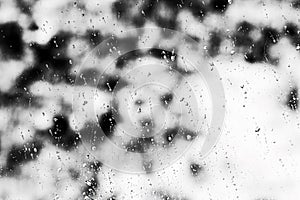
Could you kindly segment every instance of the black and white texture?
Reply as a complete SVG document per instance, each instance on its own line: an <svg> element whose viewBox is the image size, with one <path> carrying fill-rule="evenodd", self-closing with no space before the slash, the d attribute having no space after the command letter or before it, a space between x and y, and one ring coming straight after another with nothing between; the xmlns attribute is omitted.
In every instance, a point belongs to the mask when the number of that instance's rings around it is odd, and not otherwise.
<svg viewBox="0 0 300 200"><path fill-rule="evenodd" d="M0 199L14 200L67 199L220 199L279 200L300 198L300 121L299 116L300 60L300 2L296 0L150 0L139 1L135 0L0 0ZM146 51L137 50L122 56L107 69L107 55L100 55L94 63L84 60L95 47L112 35L125 43L139 47L145 45L126 33L128 29L156 27L172 29L183 33L199 43L192 56L202 56L197 49L206 54L207 63L210 68L219 72L225 93L226 116L222 133L215 148L203 160L198 153L200 146L194 145L167 167L160 170L153 170L157 162L142 158L133 164L146 173L125 173L107 165L88 152L94 151L105 157L111 158L115 153L105 146L111 141L116 141L129 153L143 154L151 150L160 149L167 153L169 146L191 143L200 138L203 132L195 131L193 124L177 124L178 114L186 113L176 111L180 104L185 105L189 103L189 89L185 89L184 79L197 82L191 66L186 66L177 55L186 50L180 46L171 46L168 51L161 51L157 45L157 37L162 45L166 35L155 35L145 32L143 36L152 48ZM162 81L169 89L147 87L134 94L133 102L124 101L135 83L144 81L140 72L131 70L134 66L151 62L159 66L167 64L172 69L168 71L150 70L155 82ZM79 91L95 91L95 97L79 96L76 100L82 107L74 107L74 90ZM98 146L86 146L87 140L94 131L102 131L106 137L95 137ZM92 114L83 109L91 101L96 102L97 125L91 119ZM123 138L120 128L132 130L127 121L134 122L140 130L130 131L132 138ZM144 138L145 134L154 133L163 126L162 134ZM204 108L209 105L204 101L197 106ZM166 127L160 124L162 115L164 122L169 121ZM100 77L95 87L93 77ZM152 113L152 104L157 105ZM185 95L185 99L175 94ZM122 76L128 72L131 76ZM84 76L77 76L79 71Z"/></svg>

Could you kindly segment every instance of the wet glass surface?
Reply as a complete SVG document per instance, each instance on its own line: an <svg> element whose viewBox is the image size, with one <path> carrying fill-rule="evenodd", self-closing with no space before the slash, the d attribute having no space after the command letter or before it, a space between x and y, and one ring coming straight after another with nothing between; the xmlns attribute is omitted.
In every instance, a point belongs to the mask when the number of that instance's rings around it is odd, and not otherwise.
<svg viewBox="0 0 300 200"><path fill-rule="evenodd" d="M300 165L300 122L299 118L300 56L299 0L269 0L117 0L65 0L0 0L0 200L81 199L150 199L190 200L211 199L237 199L262 200L299 199Z"/></svg>

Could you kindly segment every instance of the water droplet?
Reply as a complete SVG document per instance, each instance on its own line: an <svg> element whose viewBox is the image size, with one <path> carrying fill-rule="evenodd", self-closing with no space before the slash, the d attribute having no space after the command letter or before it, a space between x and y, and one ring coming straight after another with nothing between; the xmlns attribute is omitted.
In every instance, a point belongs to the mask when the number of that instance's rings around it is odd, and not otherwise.
<svg viewBox="0 0 300 200"><path fill-rule="evenodd" d="M175 61L175 57L176 59L175 55L173 56L171 56L171 61Z"/></svg>

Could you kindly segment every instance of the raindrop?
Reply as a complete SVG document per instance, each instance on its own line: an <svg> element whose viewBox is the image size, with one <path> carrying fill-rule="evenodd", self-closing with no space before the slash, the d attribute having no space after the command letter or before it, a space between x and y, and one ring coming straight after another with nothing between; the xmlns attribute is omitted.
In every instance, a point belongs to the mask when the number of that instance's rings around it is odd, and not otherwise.
<svg viewBox="0 0 300 200"><path fill-rule="evenodd" d="M172 57L171 55L171 61L175 61L175 57L176 58L174 54Z"/></svg>

